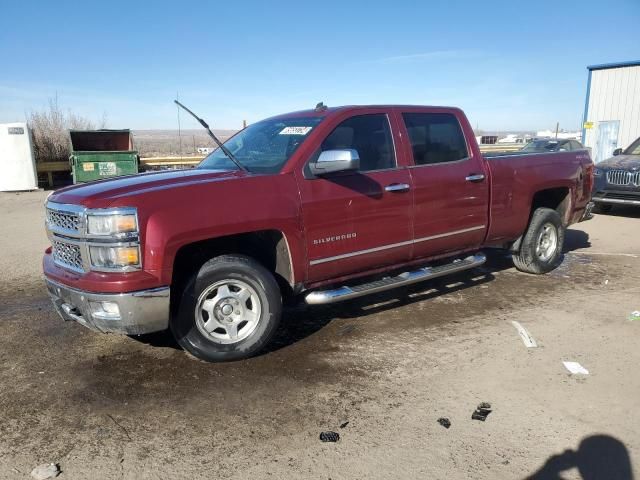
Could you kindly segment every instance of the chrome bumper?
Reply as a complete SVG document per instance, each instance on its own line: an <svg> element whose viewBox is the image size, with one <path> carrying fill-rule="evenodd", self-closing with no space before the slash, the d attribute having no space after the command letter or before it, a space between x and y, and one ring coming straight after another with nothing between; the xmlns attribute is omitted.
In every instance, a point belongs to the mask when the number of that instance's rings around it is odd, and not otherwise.
<svg viewBox="0 0 640 480"><path fill-rule="evenodd" d="M594 202L607 204L618 205L627 205L640 206L640 195L637 200L633 199L620 199L616 198L598 197L593 197L592 199Z"/></svg>
<svg viewBox="0 0 640 480"><path fill-rule="evenodd" d="M74 289L51 280L45 279L50 297L57 312L66 321L75 321L93 330L105 333L136 334L141 334L164 330L168 327L169 317L170 287L164 287L148 290L117 294L96 294ZM119 315L109 315L96 309L103 301L118 305Z"/></svg>

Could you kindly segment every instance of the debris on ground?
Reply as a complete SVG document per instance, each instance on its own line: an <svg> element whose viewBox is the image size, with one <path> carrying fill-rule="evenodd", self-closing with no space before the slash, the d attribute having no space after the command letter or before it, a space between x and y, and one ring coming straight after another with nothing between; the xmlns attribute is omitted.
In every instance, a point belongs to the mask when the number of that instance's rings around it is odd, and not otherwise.
<svg viewBox="0 0 640 480"><path fill-rule="evenodd" d="M58 464L51 463L47 464L40 465L33 469L30 476L37 480L45 480L57 477L60 473L60 469Z"/></svg>
<svg viewBox="0 0 640 480"><path fill-rule="evenodd" d="M483 402L478 405L476 409L473 413L471 418L475 420L485 421L487 417L492 411L491 403Z"/></svg>
<svg viewBox="0 0 640 480"><path fill-rule="evenodd" d="M635 311L630 313L629 320L632 321L640 321L640 311Z"/></svg>
<svg viewBox="0 0 640 480"><path fill-rule="evenodd" d="M319 437L322 442L337 442L340 438L339 434L337 432L327 431L325 432L321 432Z"/></svg>
<svg viewBox="0 0 640 480"><path fill-rule="evenodd" d="M563 363L565 367L570 373L575 374L579 374L588 375L589 371L582 366L577 362L569 361L563 361Z"/></svg>
<svg viewBox="0 0 640 480"><path fill-rule="evenodd" d="M345 422L340 425L341 430L342 429L345 428L350 422L348 421Z"/></svg>
<svg viewBox="0 0 640 480"><path fill-rule="evenodd" d="M528 348L537 348L537 344L535 340L525 327L523 327L520 323L516 321L511 322L516 329L524 344Z"/></svg>
<svg viewBox="0 0 640 480"><path fill-rule="evenodd" d="M447 429L449 429L451 425L451 420L450 422L449 418L444 417L440 417L437 421L438 423Z"/></svg>

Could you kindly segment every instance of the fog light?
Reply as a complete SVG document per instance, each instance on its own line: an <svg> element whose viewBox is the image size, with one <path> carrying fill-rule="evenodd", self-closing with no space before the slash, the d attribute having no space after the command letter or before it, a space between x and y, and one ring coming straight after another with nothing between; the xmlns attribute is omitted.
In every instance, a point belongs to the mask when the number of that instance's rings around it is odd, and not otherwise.
<svg viewBox="0 0 640 480"><path fill-rule="evenodd" d="M121 318L119 307L117 303L115 302L104 301L100 302L91 302L90 300L89 304L91 311L92 317L103 320L120 320Z"/></svg>
<svg viewBox="0 0 640 480"><path fill-rule="evenodd" d="M107 246L90 246L90 251L91 263L93 267L118 270L128 267L139 267L139 246L124 247L120 246L113 247Z"/></svg>

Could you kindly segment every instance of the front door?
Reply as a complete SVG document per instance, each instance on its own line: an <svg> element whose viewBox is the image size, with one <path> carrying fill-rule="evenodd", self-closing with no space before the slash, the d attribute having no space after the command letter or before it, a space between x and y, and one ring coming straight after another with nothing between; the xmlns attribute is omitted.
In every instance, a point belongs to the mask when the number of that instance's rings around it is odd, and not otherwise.
<svg viewBox="0 0 640 480"><path fill-rule="evenodd" d="M360 170L356 172L344 172L322 177L310 178L308 174L299 178L308 263L308 282L317 282L408 261L411 254L412 226L412 197L410 176L406 167L398 166L394 138L387 113L381 112L354 116L341 120L322 142L315 155L326 150L351 149L356 150L360 158Z"/></svg>
<svg viewBox="0 0 640 480"><path fill-rule="evenodd" d="M470 128L461 114L455 114L450 111L427 111L423 109L398 111L398 120L405 128L405 151L413 164L410 168L414 191L414 234L413 259L419 259L477 248L483 243L488 226L489 182L482 157L473 154L473 150L466 140L462 120L470 135Z"/></svg>
<svg viewBox="0 0 640 480"><path fill-rule="evenodd" d="M603 121L598 123L598 134L596 144L595 163L598 163L613 156L613 152L618 146L619 121Z"/></svg>

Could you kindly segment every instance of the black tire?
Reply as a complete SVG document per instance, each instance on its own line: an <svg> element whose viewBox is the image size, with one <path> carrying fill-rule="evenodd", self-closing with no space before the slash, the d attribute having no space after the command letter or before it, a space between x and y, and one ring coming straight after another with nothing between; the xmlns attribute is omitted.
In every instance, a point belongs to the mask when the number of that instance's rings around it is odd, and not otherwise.
<svg viewBox="0 0 640 480"><path fill-rule="evenodd" d="M565 229L560 216L555 210L548 208L539 208L534 211L526 232L523 238L518 252L512 255L514 263L517 269L523 272L535 274L542 274L554 270L562 262L562 252L565 235ZM542 231L551 226L555 231L557 235L555 249L552 249L549 256L542 256L538 254L537 249L545 232Z"/></svg>
<svg viewBox="0 0 640 480"><path fill-rule="evenodd" d="M194 276L186 284L179 306L170 323L171 332L181 347L199 359L211 362L231 361L251 357L260 351L268 344L276 330L280 321L282 306L281 292L273 275L259 263L248 257L240 255L222 255L206 262ZM251 308L256 308L252 299L256 298L260 311L256 325L247 337L233 343L218 343L222 341L232 341L229 333L229 339L221 340L212 336L227 336L227 329L219 328L207 335L201 322L209 319L208 313L200 313L201 319L197 318L196 307L201 299L206 299L208 290L228 280L232 288L235 281L250 287L255 295L243 302ZM217 312L222 312L218 305L223 301L214 299ZM241 322L235 333L241 333L244 327Z"/></svg>
<svg viewBox="0 0 640 480"><path fill-rule="evenodd" d="M594 207L594 213L599 214L607 214L611 212L614 206L610 204L596 203Z"/></svg>

